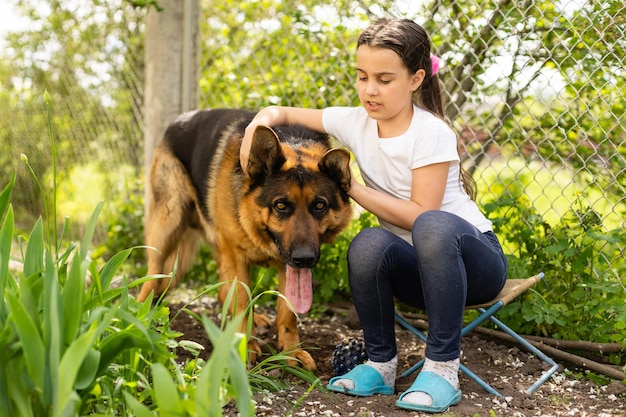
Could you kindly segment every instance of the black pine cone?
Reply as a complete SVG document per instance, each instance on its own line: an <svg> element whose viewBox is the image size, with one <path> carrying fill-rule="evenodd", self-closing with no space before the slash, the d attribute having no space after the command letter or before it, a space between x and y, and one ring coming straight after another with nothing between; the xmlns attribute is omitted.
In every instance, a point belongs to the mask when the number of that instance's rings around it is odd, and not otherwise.
<svg viewBox="0 0 626 417"><path fill-rule="evenodd" d="M362 339L350 338L347 340L343 340L341 343L337 344L333 352L331 363L335 376L343 375L351 370L356 366L366 361L367 359L367 355L365 351L365 344Z"/></svg>

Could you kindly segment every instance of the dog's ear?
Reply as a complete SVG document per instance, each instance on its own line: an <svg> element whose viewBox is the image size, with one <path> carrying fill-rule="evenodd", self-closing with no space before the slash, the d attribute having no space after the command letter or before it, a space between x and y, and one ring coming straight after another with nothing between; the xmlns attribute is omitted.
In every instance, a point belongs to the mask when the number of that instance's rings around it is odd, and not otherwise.
<svg viewBox="0 0 626 417"><path fill-rule="evenodd" d="M349 191L351 183L351 172L349 167L350 155L348 150L338 148L329 150L324 154L318 165L320 171L324 173L337 181L345 192Z"/></svg>
<svg viewBox="0 0 626 417"><path fill-rule="evenodd" d="M254 179L261 178L268 175L281 166L285 162L285 158L282 152L277 134L271 128L264 126L257 126L254 132L250 152L247 170L249 176Z"/></svg>

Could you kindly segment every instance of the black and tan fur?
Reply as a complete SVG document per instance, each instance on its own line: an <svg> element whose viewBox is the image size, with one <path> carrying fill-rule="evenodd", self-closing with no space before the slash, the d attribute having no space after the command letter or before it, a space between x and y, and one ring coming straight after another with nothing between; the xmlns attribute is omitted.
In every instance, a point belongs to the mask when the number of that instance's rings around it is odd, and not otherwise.
<svg viewBox="0 0 626 417"><path fill-rule="evenodd" d="M351 215L351 206L347 195L350 185L349 153L342 149L331 149L328 137L297 126L259 127L255 130L246 175L239 163L239 150L244 129L255 114L241 110L215 109L183 114L167 128L164 138L155 150L150 173L149 207L146 226L146 244L159 250L149 252L148 274L170 273L177 258L177 272L173 285L189 269L195 257L198 244L202 237L213 245L213 252L217 258L222 284L219 291L219 299L223 304L233 280L249 285L251 264L277 267L280 293L285 294L288 279L303 277L318 262L321 243L331 242L348 223ZM315 369L315 363L309 354L301 349L295 314L283 299L279 298L276 322L279 348L288 351L308 369ZM137 298L144 301L153 291L157 297L171 284L168 279L146 281ZM230 312L244 312L249 301L245 291L238 291L237 304L228 306ZM261 351L256 342L251 342L251 360ZM255 324L267 324L267 317L255 314Z"/></svg>

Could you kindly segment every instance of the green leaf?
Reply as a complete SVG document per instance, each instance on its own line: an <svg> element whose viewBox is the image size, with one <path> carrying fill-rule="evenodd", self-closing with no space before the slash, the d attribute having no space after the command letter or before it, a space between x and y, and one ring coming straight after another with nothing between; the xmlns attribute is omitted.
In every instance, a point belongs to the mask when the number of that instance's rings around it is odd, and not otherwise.
<svg viewBox="0 0 626 417"><path fill-rule="evenodd" d="M126 404L127 404L137 417L153 417L153 415L147 407L142 404L133 397L127 392L123 393L125 400Z"/></svg>
<svg viewBox="0 0 626 417"><path fill-rule="evenodd" d="M152 369L154 381L154 391L153 400L157 403L160 417L178 417L184 414L180 398L178 394L178 390L172 379L171 375L163 365L159 363L152 364Z"/></svg>
<svg viewBox="0 0 626 417"><path fill-rule="evenodd" d="M63 355L59 365L58 377L55 382L56 384L56 397L53 402L53 416L62 416L63 413L67 406L71 406L75 400L75 387L79 370L86 359L96 337L96 330L92 329L87 332L80 335L67 349Z"/></svg>
<svg viewBox="0 0 626 417"><path fill-rule="evenodd" d="M44 282L43 303L43 339L45 347L45 351L46 365L45 369L46 375L42 389L45 404L50 406L54 398L54 394L57 388L53 381L57 381L58 368L62 353L61 339L62 335L62 324L60 321L61 316L59 306L58 272L50 252L46 251L45 256Z"/></svg>
<svg viewBox="0 0 626 417"><path fill-rule="evenodd" d="M15 182L16 174L14 173L8 183L5 187L0 194L0 219L3 219L7 211L10 204L11 198L11 193Z"/></svg>
<svg viewBox="0 0 626 417"><path fill-rule="evenodd" d="M242 338L238 341L236 336L234 344L234 349L232 349L228 359L230 378L232 384L235 392L234 397L236 401L239 414L243 416L251 416L255 415L255 408L249 383L245 362L242 362L241 353L237 345L241 346L241 341L246 341L246 337ZM247 359L247 355L243 357Z"/></svg>
<svg viewBox="0 0 626 417"><path fill-rule="evenodd" d="M6 294L8 304L11 309L11 318L14 323L21 343L20 343L24 356L25 363L28 373L34 384L39 390L43 390L44 384L44 374L46 371L46 364L45 362L46 354L43 341L34 320L23 307L17 298L12 293Z"/></svg>
<svg viewBox="0 0 626 417"><path fill-rule="evenodd" d="M146 341L152 342L152 335L149 326L150 324L149 317L142 318L145 322L141 320L133 314L129 313L130 312L121 309L118 313L118 317L133 325L135 329L141 332ZM158 348L154 345L151 349L155 350Z"/></svg>
<svg viewBox="0 0 626 417"><path fill-rule="evenodd" d="M603 233L597 232L592 230L588 232L588 235L595 240L601 241L605 241L609 243L613 243L613 244L622 242L626 239L626 235L624 233L623 229L618 229L614 231L618 233Z"/></svg>
<svg viewBox="0 0 626 417"><path fill-rule="evenodd" d="M241 373L242 365L238 350L238 341L239 343L238 331L245 316L244 314L238 314L226 324L225 328L222 332L214 323L205 317L202 318L202 322L213 347L211 356L199 376L197 387L198 391L207 394L196 397L196 412L201 415L216 416L221 416L223 404L229 400L224 396L228 389L225 385L229 376L235 378L236 386L236 393L235 398L239 406L249 410L250 387L246 377L246 389L242 388ZM232 363L233 359L237 364ZM254 413L250 414L241 415L254 415Z"/></svg>
<svg viewBox="0 0 626 417"><path fill-rule="evenodd" d="M32 398L30 394L32 380L30 382L27 377L23 374L20 361L14 360L7 364L7 375L13 376L8 388L9 393L7 399L11 401L13 405L11 412L3 415L10 416L33 417L39 413L44 416L44 410L39 402ZM23 377L15 377L18 375L23 375Z"/></svg>
<svg viewBox="0 0 626 417"><path fill-rule="evenodd" d="M95 380L99 366L100 356L101 358L101 352L94 349L90 349L87 353L77 375L75 387L76 389L81 390L87 389Z"/></svg>
<svg viewBox="0 0 626 417"><path fill-rule="evenodd" d="M99 366L98 373L104 372L110 363L122 352L128 349L135 348L154 352L161 355L165 355L166 351L164 347L160 345L155 345L152 340L146 337L136 329L131 329L115 333L106 337L98 347L102 354Z"/></svg>
<svg viewBox="0 0 626 417"><path fill-rule="evenodd" d="M25 276L29 276L41 273L44 267L44 244L43 223L41 218L39 218L32 230L28 239L28 242L24 259L23 271Z"/></svg>
<svg viewBox="0 0 626 417"><path fill-rule="evenodd" d="M0 290L2 294L6 294L9 286L9 263L11 251L13 230L14 224L13 210L11 206L9 206L1 228L0 229ZM8 314L5 297L0 297L0 319L5 320Z"/></svg>
<svg viewBox="0 0 626 417"><path fill-rule="evenodd" d="M63 331L63 340L65 345L70 344L76 337L82 319L83 305L87 267L90 261L75 257L71 260L69 275L65 284L61 291L61 299Z"/></svg>
<svg viewBox="0 0 626 417"><path fill-rule="evenodd" d="M88 253L91 246L97 223L98 218L103 206L103 202L99 202L93 212L87 225L80 248L79 259L83 260L87 259Z"/></svg>
<svg viewBox="0 0 626 417"><path fill-rule="evenodd" d="M7 362L5 357L0 357L0 416L7 416L11 415L11 402L14 399L10 399L8 391L8 386L15 382L13 381L9 384L7 380L8 372L6 368L6 362ZM0 349L6 349L6 343L0 343Z"/></svg>
<svg viewBox="0 0 626 417"><path fill-rule="evenodd" d="M99 294L99 298L93 297L87 300L84 305L84 311L90 311L100 305L103 305L117 298L119 298L121 293L126 290L123 288L114 288Z"/></svg>
<svg viewBox="0 0 626 417"><path fill-rule="evenodd" d="M104 289L108 289L112 280L116 273L123 264L127 259L132 252L133 249L126 249L116 254L105 264L100 273L100 282L97 284Z"/></svg>

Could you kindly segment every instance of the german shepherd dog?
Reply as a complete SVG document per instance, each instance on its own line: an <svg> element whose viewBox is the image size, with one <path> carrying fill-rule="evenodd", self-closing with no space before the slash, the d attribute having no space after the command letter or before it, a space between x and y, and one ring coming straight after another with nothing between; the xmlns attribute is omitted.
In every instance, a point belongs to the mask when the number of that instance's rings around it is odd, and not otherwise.
<svg viewBox="0 0 626 417"><path fill-rule="evenodd" d="M278 269L279 292L285 296L278 299L276 323L279 347L295 359L288 362L293 366L299 360L304 368L314 370L316 365L309 353L300 348L296 314L308 313L312 303L311 269L319 260L321 244L332 241L348 225L352 210L347 193L350 187L349 153L343 149L331 149L328 136L308 130L300 126L258 127L254 132L246 174L240 166L239 152L244 130L255 113L234 109L216 109L191 112L182 115L167 128L164 137L155 150L150 171L149 204L146 227L146 244L159 250L148 254L148 274L171 273L177 259L177 271L172 283L168 278L144 282L137 299L143 301L152 293L157 297L177 282L193 263L199 241L203 237L211 244L218 263L221 286L218 293L219 301L224 305L231 285L236 282L250 286L250 267L254 264ZM248 293L239 287L236 299L228 307L231 314L244 312L249 303ZM249 360L254 361L261 352L258 343L250 337ZM254 314L255 325L267 325L270 321L265 315Z"/></svg>

